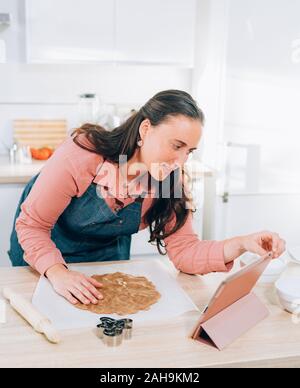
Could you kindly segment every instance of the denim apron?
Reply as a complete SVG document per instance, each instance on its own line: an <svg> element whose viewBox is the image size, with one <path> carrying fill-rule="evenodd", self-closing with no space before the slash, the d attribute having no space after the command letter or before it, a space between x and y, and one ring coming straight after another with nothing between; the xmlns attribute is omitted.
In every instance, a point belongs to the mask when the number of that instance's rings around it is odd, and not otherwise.
<svg viewBox="0 0 300 388"><path fill-rule="evenodd" d="M142 195L136 198L134 202L115 212L110 208L103 197L95 182L92 182L81 197L73 197L70 203L65 209L58 219L51 232L51 238L62 254L64 260L69 263L121 260L129 260L131 241L131 235L138 232L141 218L141 210L143 199ZM13 228L10 239L10 248L8 254L13 266L28 266L23 257L24 252L19 243L15 228L15 222L21 211L21 205L29 194L31 189L39 174L37 174L28 183L23 192L18 205L14 220Z"/></svg>

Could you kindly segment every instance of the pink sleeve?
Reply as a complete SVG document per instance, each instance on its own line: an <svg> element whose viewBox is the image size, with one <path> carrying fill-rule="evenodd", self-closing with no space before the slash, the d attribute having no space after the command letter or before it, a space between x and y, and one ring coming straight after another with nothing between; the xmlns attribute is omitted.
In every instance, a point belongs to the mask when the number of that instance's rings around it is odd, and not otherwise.
<svg viewBox="0 0 300 388"><path fill-rule="evenodd" d="M190 212L184 225L175 233L164 239L166 246L166 250L169 257L177 269L185 273L203 275L212 272L228 272L233 266L233 262L225 265L224 250L224 241L220 241L200 240L197 234L194 232L192 224L192 213ZM168 231L174 224L174 218L167 226L166 230Z"/></svg>
<svg viewBox="0 0 300 388"><path fill-rule="evenodd" d="M51 239L51 231L58 218L71 201L72 197L81 195L86 189L92 178L89 178L89 168L95 168L100 159L96 160L93 154L80 148L73 143L72 140L69 140L55 151L53 155L46 163L27 197L21 206L21 212L16 221L16 230L19 242L24 251L24 260L42 275L52 266L58 263L66 264L60 251ZM76 161L80 160L80 164Z"/></svg>

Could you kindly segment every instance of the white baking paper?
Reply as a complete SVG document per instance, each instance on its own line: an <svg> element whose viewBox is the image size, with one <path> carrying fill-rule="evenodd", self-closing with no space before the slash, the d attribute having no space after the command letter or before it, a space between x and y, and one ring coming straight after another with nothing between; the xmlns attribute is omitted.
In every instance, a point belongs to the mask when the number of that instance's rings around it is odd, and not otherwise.
<svg viewBox="0 0 300 388"><path fill-rule="evenodd" d="M173 318L182 314L188 311L199 310L193 302L180 286L176 280L168 271L165 265L157 259L149 259L149 261L132 261L125 263L106 265L97 264L90 266L78 266L72 265L72 270L78 271L87 275L113 273L118 271L129 274L139 276L144 276L154 283L161 297L157 303L151 306L149 310L127 315L126 318L131 318L136 322L150 322L163 320ZM99 320L100 315L87 311L76 308L53 290L52 286L45 277L41 277L35 290L32 300L33 305L44 315L49 319L56 328L61 330L88 327L95 327ZM124 318L115 314L103 314L117 319Z"/></svg>

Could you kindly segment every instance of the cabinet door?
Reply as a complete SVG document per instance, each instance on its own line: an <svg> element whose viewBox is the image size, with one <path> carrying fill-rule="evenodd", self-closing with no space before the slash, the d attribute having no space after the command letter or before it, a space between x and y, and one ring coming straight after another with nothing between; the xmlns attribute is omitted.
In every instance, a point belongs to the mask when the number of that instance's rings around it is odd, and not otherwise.
<svg viewBox="0 0 300 388"><path fill-rule="evenodd" d="M9 259L7 252L9 248L10 244L10 235L12 230L14 218L18 203L25 186L21 184L0 184L0 213L1 217L0 232L0 267L3 266L11 265Z"/></svg>
<svg viewBox="0 0 300 388"><path fill-rule="evenodd" d="M194 38L195 30L196 8L196 0L116 0L116 60L127 62L167 64L176 64L186 66L193 66Z"/></svg>
<svg viewBox="0 0 300 388"><path fill-rule="evenodd" d="M149 228L147 228L137 233L132 235L132 240L131 245L130 256L133 258L138 258L145 255L160 255L157 249L157 247L148 242L150 237L150 233Z"/></svg>
<svg viewBox="0 0 300 388"><path fill-rule="evenodd" d="M95 62L112 61L114 53L114 0L109 0L26 0L27 61L30 63L74 63L87 62L91 63Z"/></svg>

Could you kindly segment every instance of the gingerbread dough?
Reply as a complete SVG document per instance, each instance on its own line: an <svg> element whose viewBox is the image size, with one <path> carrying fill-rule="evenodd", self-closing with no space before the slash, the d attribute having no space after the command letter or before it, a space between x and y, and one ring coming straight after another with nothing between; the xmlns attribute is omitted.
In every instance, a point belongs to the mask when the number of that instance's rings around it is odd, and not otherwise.
<svg viewBox="0 0 300 388"><path fill-rule="evenodd" d="M97 305L90 303L88 306L78 302L75 307L98 314L114 314L123 315L134 314L142 310L147 310L158 301L161 296L159 292L156 289L154 284L145 277L141 276L134 276L119 272L116 273L99 275L95 275L91 276L104 286L98 290L103 294L103 299L99 301Z"/></svg>

